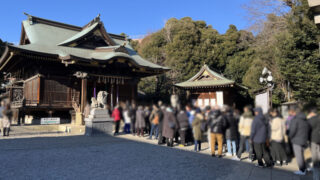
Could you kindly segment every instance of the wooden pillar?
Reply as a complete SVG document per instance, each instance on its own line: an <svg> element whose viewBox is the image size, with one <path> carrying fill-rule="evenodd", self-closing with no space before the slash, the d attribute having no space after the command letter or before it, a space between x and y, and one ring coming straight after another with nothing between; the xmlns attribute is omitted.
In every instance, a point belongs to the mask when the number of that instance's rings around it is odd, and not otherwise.
<svg viewBox="0 0 320 180"><path fill-rule="evenodd" d="M139 81L139 79L134 79L136 78L132 79L131 84L132 89L131 90L131 103L132 103L136 104L137 96L137 85Z"/></svg>
<svg viewBox="0 0 320 180"><path fill-rule="evenodd" d="M114 97L113 94L114 96L114 84L111 84L111 91L110 95L111 103L111 109L115 108L114 107L114 102L113 104L114 99L113 101Z"/></svg>
<svg viewBox="0 0 320 180"><path fill-rule="evenodd" d="M81 114L85 113L84 112L85 107L87 103L87 80L86 78L82 78L81 81L82 82L81 85L81 107L80 105ZM84 119L82 115L81 122L78 121L77 124L82 124L84 123Z"/></svg>
<svg viewBox="0 0 320 180"><path fill-rule="evenodd" d="M119 103L119 84L116 84L116 105L120 104Z"/></svg>
<svg viewBox="0 0 320 180"><path fill-rule="evenodd" d="M87 101L87 79L83 78L82 80L81 91L81 112L84 112L84 109L86 105Z"/></svg>

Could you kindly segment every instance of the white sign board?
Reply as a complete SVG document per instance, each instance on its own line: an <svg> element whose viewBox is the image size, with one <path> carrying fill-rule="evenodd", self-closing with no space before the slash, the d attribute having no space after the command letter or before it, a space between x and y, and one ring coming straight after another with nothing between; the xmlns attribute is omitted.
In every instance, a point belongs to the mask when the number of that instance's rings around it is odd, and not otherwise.
<svg viewBox="0 0 320 180"><path fill-rule="evenodd" d="M255 96L255 107L261 107L263 111L263 113L267 113L270 107L268 106L270 106L269 101L269 95L268 90L267 92L259 94Z"/></svg>
<svg viewBox="0 0 320 180"><path fill-rule="evenodd" d="M224 105L223 92L224 91L218 91L216 92L217 100L217 105L221 107Z"/></svg>
<svg viewBox="0 0 320 180"><path fill-rule="evenodd" d="M209 106L210 104L210 99L204 99L204 106Z"/></svg>
<svg viewBox="0 0 320 180"><path fill-rule="evenodd" d="M203 100L202 99L198 99L197 102L198 107L203 107Z"/></svg>
<svg viewBox="0 0 320 180"><path fill-rule="evenodd" d="M210 99L211 103L212 108L213 107L216 106L216 99Z"/></svg>
<svg viewBox="0 0 320 180"><path fill-rule="evenodd" d="M41 118L41 122L39 122L43 125L52 124L60 124L60 118L58 117L49 117L47 118Z"/></svg>

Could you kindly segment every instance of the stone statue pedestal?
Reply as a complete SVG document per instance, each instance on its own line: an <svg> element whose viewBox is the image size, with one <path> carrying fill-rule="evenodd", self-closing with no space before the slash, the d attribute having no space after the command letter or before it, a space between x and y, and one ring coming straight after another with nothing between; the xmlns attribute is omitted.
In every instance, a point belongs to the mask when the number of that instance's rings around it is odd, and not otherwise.
<svg viewBox="0 0 320 180"><path fill-rule="evenodd" d="M85 135L89 136L100 135L106 135L104 134L112 135L113 133L113 121L114 121L112 117L111 118L107 109L97 108L95 108L90 111L90 114L88 118L85 118L85 127L86 125L85 131Z"/></svg>

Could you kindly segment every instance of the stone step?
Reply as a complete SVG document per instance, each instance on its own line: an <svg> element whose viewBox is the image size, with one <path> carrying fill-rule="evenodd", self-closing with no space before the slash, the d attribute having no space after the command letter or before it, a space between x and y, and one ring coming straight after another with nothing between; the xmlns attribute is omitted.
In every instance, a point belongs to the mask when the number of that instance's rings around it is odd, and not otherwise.
<svg viewBox="0 0 320 180"><path fill-rule="evenodd" d="M73 133L75 134L84 133L85 129L85 126L76 125L66 124L61 124L59 125L28 125L16 126L12 126L10 127L12 135L34 134L49 133Z"/></svg>

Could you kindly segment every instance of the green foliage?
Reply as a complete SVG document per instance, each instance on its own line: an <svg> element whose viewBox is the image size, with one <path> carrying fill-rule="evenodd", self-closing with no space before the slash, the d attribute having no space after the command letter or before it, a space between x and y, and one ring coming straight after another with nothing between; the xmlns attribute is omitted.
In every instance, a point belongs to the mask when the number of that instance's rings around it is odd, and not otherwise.
<svg viewBox="0 0 320 180"><path fill-rule="evenodd" d="M306 0L297 0L293 6L292 13L287 17L288 27L288 31L283 33L278 36L277 53L280 70L286 80L290 82L295 99L305 101L312 101L316 100L320 105L320 93L319 89L320 81L320 70L319 39L320 31L315 25Z"/></svg>
<svg viewBox="0 0 320 180"><path fill-rule="evenodd" d="M179 20L174 18L168 20L164 28L144 38L141 43L136 46L134 45L140 54L145 58L155 63L163 65L171 68L171 71L163 78L156 78L152 81L148 78L142 80L139 86L144 92L161 96L166 96L170 94L172 85L179 82L184 81L188 79L198 72L201 67L205 64L221 73L225 73L226 76L240 83L242 82L242 77L249 67L252 60L251 56L254 54L254 50L249 45L254 41L254 37L251 32L243 31L238 31L234 25L230 25L230 27L226 34L221 35L209 25L209 26L203 21L193 21L190 17L186 17ZM160 91L163 89L167 89L164 91Z"/></svg>
<svg viewBox="0 0 320 180"><path fill-rule="evenodd" d="M242 30L238 31L235 25L231 25L225 34L220 34L214 29L203 21L193 21L190 17L186 17L179 20L174 18L168 20L164 27L160 30L144 38L141 43L132 42L135 49L145 58L151 61L172 68L166 75L143 79L139 85L141 90L151 95L159 97L168 97L172 90L172 85L178 82L184 81L188 79L198 72L201 67L206 64L211 68L242 85L248 87L249 96L254 97L254 92L264 87L259 81L263 67L267 67L272 73L275 85L272 95L272 100L275 105L279 105L289 99L293 99L305 101L316 101L320 104L320 91L318 91L320 83L320 58L319 51L320 31L315 25L306 0L297 0L292 2L291 7L286 14L269 14L266 21L264 22L262 30L255 36L250 32ZM246 93L240 92L243 98L250 99ZM288 91L293 92L289 98ZM291 87L287 88L289 82Z"/></svg>

